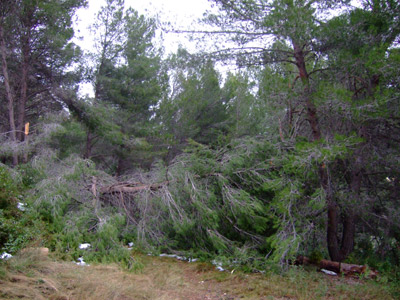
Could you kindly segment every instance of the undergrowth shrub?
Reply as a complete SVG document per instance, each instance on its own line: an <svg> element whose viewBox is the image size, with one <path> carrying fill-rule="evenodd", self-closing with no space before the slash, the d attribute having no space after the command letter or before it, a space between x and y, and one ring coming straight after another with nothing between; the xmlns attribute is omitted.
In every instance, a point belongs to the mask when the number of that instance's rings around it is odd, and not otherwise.
<svg viewBox="0 0 400 300"><path fill-rule="evenodd" d="M5 166L0 164L0 209L4 211L6 214L10 214L15 213L17 198L19 195L18 188L18 184L17 186L16 181L12 176L10 170Z"/></svg>
<svg viewBox="0 0 400 300"><path fill-rule="evenodd" d="M343 147L339 147L336 154L318 149L322 145L301 143L295 148L261 139L242 139L234 141L223 149L216 149L193 142L184 154L179 156L168 166L159 160L149 172L139 171L118 179L141 187L134 193L118 193L100 194L99 188L117 183L117 179L97 169L94 162L72 155L60 160L57 153L47 150L33 158L30 164L20 168L22 186L31 189L24 195L29 207L17 225L6 221L1 223L11 242L6 248L16 250L28 240L28 235L39 236L44 243L61 258L75 260L82 256L87 263L104 263L117 262L126 269L139 271L144 265L132 257L132 253L126 246L128 242L133 242L136 248L156 254L167 252L204 259L218 258L224 265L248 271L274 271L277 262L287 264L299 253L304 255L317 254L313 259L318 260L327 256L324 243L326 226L324 210L326 206L324 193L315 174L320 162L329 163L329 155L341 157ZM19 190L5 174L7 188L11 191ZM388 260L379 266L380 270L394 270L388 264L396 261ZM7 203L15 202L19 194L7 193ZM373 263L371 259L377 257L365 255L364 261L374 266L382 262ZM81 243L91 243L89 250L78 249ZM6 218L4 211L0 218ZM14 210L16 214L21 215L20 211Z"/></svg>
<svg viewBox="0 0 400 300"><path fill-rule="evenodd" d="M110 180L110 176L96 169L92 161L79 158L78 156L72 156L60 161L55 153L48 150L33 159L28 173L36 175L35 181L31 183L32 188L28 201L35 218L46 225L46 245L61 258L76 260L83 255L86 262L117 262L126 269L140 269L140 264L132 260L129 250L122 246L123 233L126 223L125 217L115 208L108 206L102 206L98 199L98 195L93 195L90 188L93 183L93 177L99 178L99 186ZM83 243L91 243L90 249L84 250L79 249L79 245Z"/></svg>
<svg viewBox="0 0 400 300"><path fill-rule="evenodd" d="M21 212L18 210L17 205L21 197L20 187L18 184L18 179L13 177L10 170L5 165L0 165L0 252L6 251L14 253L28 241L29 237L29 233L24 223L25 223L21 218Z"/></svg>

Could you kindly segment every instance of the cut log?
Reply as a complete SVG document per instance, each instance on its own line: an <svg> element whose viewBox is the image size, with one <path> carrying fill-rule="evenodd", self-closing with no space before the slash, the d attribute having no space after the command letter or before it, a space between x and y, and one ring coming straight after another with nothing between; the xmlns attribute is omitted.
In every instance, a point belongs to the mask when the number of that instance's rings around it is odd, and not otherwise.
<svg viewBox="0 0 400 300"><path fill-rule="evenodd" d="M370 278L376 278L378 271L372 269L367 267L366 265L362 265L350 264L332 261L323 259L317 262L315 262L306 257L302 256L298 256L296 260L296 265L310 265L310 264L318 266L320 269L324 269L335 272L339 274L343 274L346 276L351 276L364 274Z"/></svg>

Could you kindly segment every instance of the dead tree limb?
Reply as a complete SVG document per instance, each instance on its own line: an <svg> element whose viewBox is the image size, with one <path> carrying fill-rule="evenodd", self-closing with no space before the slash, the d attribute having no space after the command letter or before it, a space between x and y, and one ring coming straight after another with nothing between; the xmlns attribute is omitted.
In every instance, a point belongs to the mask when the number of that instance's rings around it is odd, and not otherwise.
<svg viewBox="0 0 400 300"><path fill-rule="evenodd" d="M169 181L164 181L164 182L153 184L143 184L139 183L129 184L115 184L110 186L102 187L100 190L100 194L105 195L105 194L122 193L136 193L145 190L150 190L154 191L160 189L160 188L169 184Z"/></svg>

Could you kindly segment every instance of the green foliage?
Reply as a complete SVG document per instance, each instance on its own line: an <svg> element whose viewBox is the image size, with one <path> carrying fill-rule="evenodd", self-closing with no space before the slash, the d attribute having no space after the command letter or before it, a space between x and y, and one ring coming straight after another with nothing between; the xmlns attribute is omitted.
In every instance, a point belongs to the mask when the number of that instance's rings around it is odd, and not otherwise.
<svg viewBox="0 0 400 300"><path fill-rule="evenodd" d="M6 251L11 253L15 253L24 247L46 235L46 231L39 220L36 219L36 213L32 212L29 207L27 207L25 203L24 212L17 208L18 201L19 202L25 202L24 193L27 187L31 186L34 174L30 172L28 167L24 166L20 168L22 174L17 173L13 176L19 176L22 184L18 184L18 179L14 178L6 167L0 166L0 246L0 251Z"/></svg>
<svg viewBox="0 0 400 300"><path fill-rule="evenodd" d="M16 184L14 179L9 171L6 166L2 165L0 165L0 209L3 210L7 210L16 205L16 198L18 195L18 188Z"/></svg>
<svg viewBox="0 0 400 300"><path fill-rule="evenodd" d="M51 148L58 150L58 154L61 160L73 154L78 154L83 152L82 146L86 138L84 129L81 124L72 119L63 122L55 131L51 133L50 137L48 139L48 143Z"/></svg>
<svg viewBox="0 0 400 300"><path fill-rule="evenodd" d="M4 166L0 164L0 250L6 249L9 250L15 250L14 246L18 246L24 238L22 234L23 232L23 228L19 222L17 221L19 217L19 213L17 207L17 198L20 194L18 190L18 187L9 170Z"/></svg>
<svg viewBox="0 0 400 300"><path fill-rule="evenodd" d="M20 250L26 247L35 242L39 242L40 243L42 239L46 239L47 232L45 227L43 223L34 219L34 215L27 213L27 215L23 215L15 216L12 218L6 218L0 213L0 219L1 223L0 228L0 248L2 251L6 251L10 253L16 253Z"/></svg>
<svg viewBox="0 0 400 300"><path fill-rule="evenodd" d="M21 178L21 182L24 190L27 189L31 188L44 178L45 174L38 169L32 167L30 163L26 163L28 164L20 165L18 166L18 170L17 170Z"/></svg>
<svg viewBox="0 0 400 300"><path fill-rule="evenodd" d="M228 116L228 121L231 133L234 137L238 137L258 133L259 128L260 117L258 103L258 99L250 92L254 87L255 83L249 78L249 74L243 73L236 74L229 73L222 90L222 96L225 102Z"/></svg>
<svg viewBox="0 0 400 300"><path fill-rule="evenodd" d="M7 239L2 248L13 253L34 240L38 243L43 243L63 258L76 260L82 255L87 262L116 262L125 268L136 271L140 271L142 264L132 258L129 250L123 247L122 240L124 227L126 223L126 218L113 208L104 208L93 206L93 196L85 187L92 177L100 174L95 169L94 164L87 160L83 160L75 156L69 157L60 163L55 155L50 152L36 158L33 165L21 167L22 178L28 174L41 174L27 186L36 190L25 199L29 204L29 209L18 213L18 218L6 219L1 214L1 232L7 233ZM88 250L79 250L80 243L89 243L93 246Z"/></svg>
<svg viewBox="0 0 400 300"><path fill-rule="evenodd" d="M147 168L159 154L159 149L152 151L153 145L159 141L156 131L158 125L154 123L155 108L165 92L168 79L166 71L162 68L161 51L153 43L157 25L156 19L146 17L131 8L125 10L124 1L116 0L110 0L102 7L92 28L95 38L96 50L89 55L92 67L89 71L95 94L93 99L88 99L83 103L85 124L88 128L85 153L85 157L95 157L96 162L108 168L110 172L120 175L133 169L138 166Z"/></svg>
<svg viewBox="0 0 400 300"><path fill-rule="evenodd" d="M98 52L90 54L94 68L86 71L95 88L95 97L76 100L70 115L31 116L40 120L29 140L30 162L10 170L0 165L0 248L13 252L30 243L46 244L61 257L75 260L82 256L89 263L118 262L125 268L139 272L143 266L124 245L133 241L138 249L180 252L204 258L217 257L223 264L248 271L270 269L272 263L286 264L299 253L307 255L316 262L328 255L326 248L327 205L334 203L337 208L336 237L344 236L346 216L354 215L355 249L347 261L366 264L378 269L394 281L398 281L399 247L398 204L399 186L399 82L400 51L394 46L399 36L398 15L400 6L391 1L371 1L328 20L322 19L323 13L348 1L274 1L266 5L266 1L217 1L218 15L209 14L206 21L232 33L230 40L239 44L235 50L218 52L214 58L233 59L238 66L253 66L234 74L229 72L222 86L222 77L210 56L194 56L182 48L163 63L162 52L153 45L158 21L124 8L123 0L108 0L93 25ZM13 41L23 42L22 32L34 33L38 43L32 48L28 90L33 109L47 97L38 91L48 90L47 76L63 79L62 84L71 87L78 83L75 76L66 76L66 67L81 54L69 41L72 37L71 22L72 13L84 1L21 1L21 15L33 22L14 21L11 14L4 18L10 55L15 55L15 64L9 56L11 76L18 79L21 49ZM99 193L103 186L117 185L118 180L139 189L131 193ZM5 143L4 155L23 154L24 142L17 146ZM28 202L27 211L21 213L16 206L18 199ZM130 173L125 178L113 178L102 170L119 175ZM91 243L90 250L78 249L80 243ZM265 49L254 49L255 42L266 43ZM61 110L49 104L42 107L52 111ZM95 177L97 193L92 192Z"/></svg>
<svg viewBox="0 0 400 300"><path fill-rule="evenodd" d="M251 139L244 141L236 141L223 151L214 149L190 140L191 145L187 150L185 155L180 156L173 166L168 168L168 176L175 179L168 186L168 190L162 190L157 198L152 197L148 200L148 195L139 194L149 202L147 209L129 217L139 224L145 223L144 234L138 235L137 241L145 240L148 245L162 245L170 251L187 251L196 253L201 250L211 254L216 253L220 255L231 256L239 248L258 251L262 253L267 253L271 250L266 243L263 236L273 234L275 229L273 228L274 216L269 213L267 204L271 199L270 195L261 191L255 191L253 187L267 178L253 166L262 164L262 159L269 155L265 151L273 152L273 148L265 141L256 141ZM157 223L149 222L156 217ZM159 169L160 176L165 170Z"/></svg>
<svg viewBox="0 0 400 300"><path fill-rule="evenodd" d="M222 91L220 87L220 75L215 68L213 61L202 62L194 67L190 63L190 58L185 57L189 54L183 50L179 49L177 55L170 57L172 68L172 80L176 89L171 96L163 100L160 105L160 118L163 123L165 130L173 133L175 142L179 144L185 143L187 139L192 139L200 143L207 144L217 144L219 136L223 134L227 131L227 118L226 105L222 96ZM182 66L182 60L187 64Z"/></svg>

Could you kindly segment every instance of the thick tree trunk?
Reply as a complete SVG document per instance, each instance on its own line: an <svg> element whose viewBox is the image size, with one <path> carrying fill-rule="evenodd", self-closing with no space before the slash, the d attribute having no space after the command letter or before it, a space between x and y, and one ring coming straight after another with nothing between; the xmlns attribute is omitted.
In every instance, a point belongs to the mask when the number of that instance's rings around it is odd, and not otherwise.
<svg viewBox="0 0 400 300"><path fill-rule="evenodd" d="M118 156L118 160L117 165L115 176L118 177L122 175L125 168L125 163L126 163L124 159L122 158L124 157Z"/></svg>
<svg viewBox="0 0 400 300"><path fill-rule="evenodd" d="M340 261L344 260L354 249L355 228L356 220L356 216L353 210L349 209L345 214L344 216L343 225L343 231L341 249L340 251L342 258Z"/></svg>
<svg viewBox="0 0 400 300"><path fill-rule="evenodd" d="M14 100L10 84L8 72L7 58L7 54L4 36L4 28L0 23L0 48L2 59L2 72L3 74L6 93L6 97L8 102L8 109L10 128L11 138L13 142L17 141L16 129L14 113ZM16 152L13 155L13 164L14 166L18 165L18 156Z"/></svg>
<svg viewBox="0 0 400 300"><path fill-rule="evenodd" d="M321 185L325 192L327 204L327 241L329 254L332 260L341 262L353 249L355 232L355 216L349 211L344 220L343 225L343 233L341 246L338 239L339 209L335 199L327 166L321 164L319 167L319 176ZM316 108L312 100L312 93L310 88L309 75L307 71L305 60L305 54L301 45L292 40L295 61L299 72L299 77L304 85L304 94L308 120L312 133L312 137L313 141L317 141L321 139L322 136Z"/></svg>
<svg viewBox="0 0 400 300"><path fill-rule="evenodd" d="M29 63L29 59L30 51L29 42L30 38L29 35L22 38L22 48L23 60L21 68L21 85L20 96L18 101L17 112L17 125L18 131L17 136L18 140L23 141L25 137L23 133L25 124L26 112L27 95L28 85Z"/></svg>
<svg viewBox="0 0 400 300"><path fill-rule="evenodd" d="M87 135L85 151L84 156L85 159L90 159L92 152L92 145L93 147L92 141L92 137L93 139L90 129L87 129Z"/></svg>
<svg viewBox="0 0 400 300"><path fill-rule="evenodd" d="M354 247L355 228L357 215L356 210L355 203L361 203L360 194L362 182L363 172L363 166L364 164L363 159L362 148L364 144L360 144L354 153L354 159L352 160L351 173L351 177L349 186L351 198L350 199L350 203L346 203L346 210L344 215L342 244L341 251L344 258L353 251ZM361 127L361 131L364 129ZM363 135L361 132L361 137Z"/></svg>
<svg viewBox="0 0 400 300"><path fill-rule="evenodd" d="M321 139L321 132L318 119L317 112L316 108L313 102L311 97L311 93L309 83L309 74L308 74L305 62L305 55L300 45L293 41L293 45L294 55L299 73L299 77L303 83L304 89L304 93L305 101L307 112L308 119L312 132L312 136L314 141Z"/></svg>
<svg viewBox="0 0 400 300"><path fill-rule="evenodd" d="M339 221L338 210L338 206L336 202L333 194L333 190L328 176L328 172L325 167L321 165L319 168L319 175L321 184L324 190L326 195L327 205L327 242L328 250L330 258L334 261L341 261L344 259L341 252L338 237L338 227Z"/></svg>
<svg viewBox="0 0 400 300"><path fill-rule="evenodd" d="M332 202L328 204L327 211L327 218L328 216L327 225L327 241L328 251L330 258L334 261L342 261L343 258L342 258L339 247L338 234L338 210L336 205L337 204Z"/></svg>

